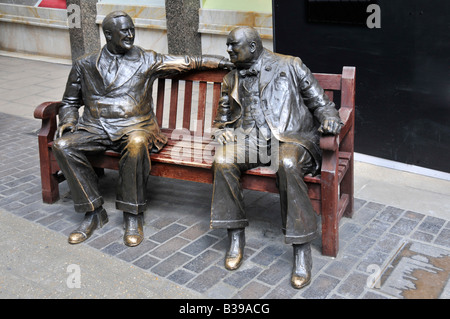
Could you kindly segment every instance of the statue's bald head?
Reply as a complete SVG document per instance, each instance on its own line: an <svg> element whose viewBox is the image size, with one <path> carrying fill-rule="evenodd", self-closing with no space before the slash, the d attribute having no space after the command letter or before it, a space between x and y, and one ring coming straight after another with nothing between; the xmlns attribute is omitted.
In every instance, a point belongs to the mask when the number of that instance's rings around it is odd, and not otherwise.
<svg viewBox="0 0 450 319"><path fill-rule="evenodd" d="M244 66L257 60L263 51L263 47L261 38L257 31L254 28L246 26L241 26L232 30L229 34L227 38L227 51L230 56L230 60L234 63L239 67L240 65Z"/></svg>

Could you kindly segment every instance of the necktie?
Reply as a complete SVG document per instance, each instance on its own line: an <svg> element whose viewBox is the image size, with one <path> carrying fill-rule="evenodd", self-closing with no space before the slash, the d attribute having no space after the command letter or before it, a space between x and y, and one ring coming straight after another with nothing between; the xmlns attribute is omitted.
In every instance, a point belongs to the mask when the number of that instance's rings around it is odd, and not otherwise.
<svg viewBox="0 0 450 319"><path fill-rule="evenodd" d="M117 57L114 57L109 66L108 71L106 75L106 80L108 85L111 84L114 79L115 79L119 64Z"/></svg>

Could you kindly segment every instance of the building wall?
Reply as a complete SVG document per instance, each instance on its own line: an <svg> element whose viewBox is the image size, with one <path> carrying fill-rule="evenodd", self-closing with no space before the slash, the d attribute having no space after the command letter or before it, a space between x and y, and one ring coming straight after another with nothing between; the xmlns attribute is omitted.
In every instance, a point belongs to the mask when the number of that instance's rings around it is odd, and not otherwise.
<svg viewBox="0 0 450 319"><path fill-rule="evenodd" d="M96 5L96 12L92 13L87 11L87 5L83 7L83 2L92 0L67 1L67 5L80 3L81 15L93 14L98 33L90 32L83 32L87 27L84 22L92 20L82 20L81 31L74 28L68 21L67 16L71 16L72 10L50 8L41 6L51 3L58 3L58 7L63 7L65 3L53 2L48 2L36 0L0 0L0 50L19 52L58 58L73 59L106 43L101 28L101 23L106 14L115 10L122 10L128 13L133 18L136 28L136 45L163 53L172 53L168 43L168 37L166 9L164 0L99 0ZM269 4L272 0L226 1L220 1L198 0L200 4L197 29L201 39L201 54L216 54L227 56L225 48L226 37L233 27L240 25L254 26L260 33L267 48L273 49L272 22L272 15ZM254 11L249 10L254 7Z"/></svg>

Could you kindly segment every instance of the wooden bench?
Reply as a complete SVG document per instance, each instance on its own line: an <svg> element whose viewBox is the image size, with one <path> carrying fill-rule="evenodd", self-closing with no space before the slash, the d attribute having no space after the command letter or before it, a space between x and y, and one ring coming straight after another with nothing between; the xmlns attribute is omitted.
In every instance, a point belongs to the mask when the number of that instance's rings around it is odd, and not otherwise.
<svg viewBox="0 0 450 319"><path fill-rule="evenodd" d="M205 183L213 183L213 177L211 169L213 142L210 138L210 132L220 96L221 82L226 70L193 72L169 78L161 78L155 83L156 105L155 113L162 131L169 137L169 141L162 151L151 154L152 164L151 175ZM353 212L353 167L355 96L355 67L344 67L342 74L314 74L331 99L340 97L339 110L344 125L339 136L326 136L321 138L320 146L323 150L323 158L321 172L318 176L306 176L305 180L309 188L309 195L316 211L322 217L322 254L329 256L337 256L339 239L338 237L339 223L342 216L351 217ZM52 203L59 199L58 184L64 180L51 149L57 127L57 114L62 102L44 102L35 109L34 116L43 122L38 136L43 202ZM267 168L257 168L243 173L242 184L245 189L276 193L278 192L275 181L275 175ZM89 159L96 170L109 169L118 170L119 153L108 151Z"/></svg>

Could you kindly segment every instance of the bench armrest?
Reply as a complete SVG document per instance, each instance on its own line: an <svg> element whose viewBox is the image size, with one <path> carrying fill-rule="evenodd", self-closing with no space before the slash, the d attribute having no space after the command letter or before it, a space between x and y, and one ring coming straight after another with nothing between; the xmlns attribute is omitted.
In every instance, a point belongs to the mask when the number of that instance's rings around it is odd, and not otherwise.
<svg viewBox="0 0 450 319"><path fill-rule="evenodd" d="M44 102L37 106L34 112L34 117L37 119L46 119L55 118L58 113L59 109L62 106L62 102Z"/></svg>
<svg viewBox="0 0 450 319"><path fill-rule="evenodd" d="M62 102L45 102L37 106L34 112L34 118L42 120L41 128L38 134L39 145L40 149L46 149L49 142L53 141L57 127L57 115L60 107L63 105Z"/></svg>
<svg viewBox="0 0 450 319"><path fill-rule="evenodd" d="M325 135L320 138L320 148L323 150L331 151L335 151L339 148L340 140L341 142L350 130L353 122L352 118L354 115L352 109L348 108L341 108L339 111L340 117L343 123L343 125L339 134L335 136L333 135Z"/></svg>

